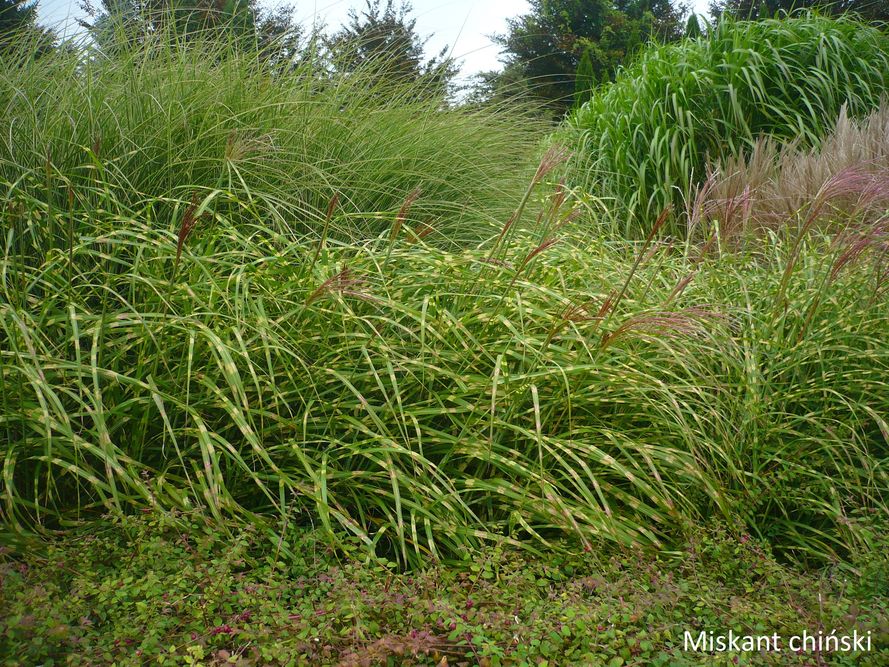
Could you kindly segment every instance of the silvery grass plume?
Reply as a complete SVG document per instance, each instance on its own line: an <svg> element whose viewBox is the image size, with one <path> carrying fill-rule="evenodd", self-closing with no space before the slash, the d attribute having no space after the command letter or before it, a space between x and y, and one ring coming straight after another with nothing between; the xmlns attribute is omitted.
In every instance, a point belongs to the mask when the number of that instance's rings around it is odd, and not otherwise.
<svg viewBox="0 0 889 667"><path fill-rule="evenodd" d="M692 232L708 223L718 222L722 242L738 242L744 235L769 230L777 231L798 225L800 220L809 225L830 226L854 218L872 222L883 214L889 201L889 105L885 101L879 109L861 121L851 120L844 106L832 131L817 148L803 148L797 140L783 145L766 136L758 140L749 156L733 157L711 165L708 177L696 190L687 208L688 230Z"/></svg>
<svg viewBox="0 0 889 667"><path fill-rule="evenodd" d="M791 250L788 256L775 303L775 315L786 305L785 297L789 281L794 270L804 242L809 232L820 218L822 212L828 205L838 201L854 201L853 216L855 211L870 211L875 205L879 208L881 202L889 202L889 171L874 173L855 165L844 169L830 177L819 189L810 205L808 215L797 233Z"/></svg>

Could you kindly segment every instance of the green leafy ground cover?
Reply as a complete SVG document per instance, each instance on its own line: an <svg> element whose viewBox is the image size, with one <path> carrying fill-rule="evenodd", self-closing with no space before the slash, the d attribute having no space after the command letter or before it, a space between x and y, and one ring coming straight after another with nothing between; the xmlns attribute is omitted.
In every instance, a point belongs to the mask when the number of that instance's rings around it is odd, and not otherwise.
<svg viewBox="0 0 889 667"><path fill-rule="evenodd" d="M0 556L0 652L4 665L81 664L251 665L255 664L422 665L641 665L884 665L889 657L889 542L851 570L832 568L803 574L776 561L764 543L720 530L702 531L681 549L661 556L621 549L570 552L539 559L503 546L489 548L472 557L403 574L381 561L365 561L360 550L339 558L312 532L292 531L287 538L299 556L284 560L250 529L227 535L198 516L143 516L98 524L17 556L7 552ZM872 633L872 650L865 653L758 653L710 657L683 651L683 631L729 630L741 633L793 635L806 631Z"/></svg>

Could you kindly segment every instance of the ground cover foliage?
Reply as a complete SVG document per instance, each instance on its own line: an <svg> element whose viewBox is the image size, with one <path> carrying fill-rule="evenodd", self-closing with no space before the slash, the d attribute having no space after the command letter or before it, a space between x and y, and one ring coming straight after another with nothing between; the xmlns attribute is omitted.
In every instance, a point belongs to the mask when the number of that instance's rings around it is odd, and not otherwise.
<svg viewBox="0 0 889 667"><path fill-rule="evenodd" d="M633 219L608 191L570 185L586 143L555 144L521 111L456 109L351 75L344 79L266 66L259 56L197 41L181 49L167 42L86 61L68 50L31 62L21 57L0 69L0 230L0 494L3 594L16 611L0 628L0 639L24 662L69 654L89 663L131 658L130 650L174 661L284 661L295 652L307 661L484 660L680 664L662 617L754 627L753 619L779 607L782 627L847 623L885 633L885 560L889 448L889 233L886 224L889 178L880 163L853 160L831 171L777 224L727 227L726 199L705 181L689 205ZM540 600L531 591L557 563L610 580L631 563L655 567L657 581L692 575L680 568L702 541L714 556L701 567L713 597L703 600L675 587L651 618L636 613L659 602L627 578L614 586L604 607L590 609L567 569ZM393 610L389 587L423 571L434 572L418 603L392 621L316 620L366 586L375 606ZM730 575L752 587L828 578L836 608L788 594L717 610L733 592ZM845 137L871 132L864 125L833 134L822 155L806 147L771 152L774 186L801 195L785 162L827 163ZM462 591L466 579L499 580L499 569L474 569L471 559L513 572L501 588L485 588L493 616L477 619ZM223 582L268 580L255 628L234 642L254 611L224 593ZM517 647L497 597L532 608ZM585 620L568 634L544 610L561 604ZM165 612L164 591L208 589ZM158 561L154 588L124 573ZM88 574L52 573L49 564L71 558ZM758 22L792 32L827 19L806 17L803 24ZM313 610L287 612L282 596ZM133 554L128 562L100 557L103 552ZM659 637L642 636L643 625L662 629ZM110 609L100 624L88 607ZM297 644L281 636L296 623ZM846 19L821 27L848 31ZM428 602L444 595L446 613ZM313 593L293 582L311 577Z"/></svg>
<svg viewBox="0 0 889 667"><path fill-rule="evenodd" d="M293 530L286 537L297 548L297 558L281 560L249 526L226 535L198 515L158 516L150 513L119 521L101 520L90 529L29 549L26 556L0 553L0 601L6 611L0 621L0 650L5 665L31 665L40 663L202 665L334 664L349 667L368 665L579 665L618 667L622 665L825 665L878 667L889 657L887 543L856 563L859 577L836 570L804 574L777 561L764 544L744 535L730 536L720 529L704 530L674 553L659 556L619 549L553 554L542 560L503 546L488 548L467 559L402 573L384 564L363 562L363 552L337 560L321 535ZM683 652L683 633L730 627L739 633L777 633L786 639L803 631L872 634L870 652L801 654L792 652L707 656Z"/></svg>

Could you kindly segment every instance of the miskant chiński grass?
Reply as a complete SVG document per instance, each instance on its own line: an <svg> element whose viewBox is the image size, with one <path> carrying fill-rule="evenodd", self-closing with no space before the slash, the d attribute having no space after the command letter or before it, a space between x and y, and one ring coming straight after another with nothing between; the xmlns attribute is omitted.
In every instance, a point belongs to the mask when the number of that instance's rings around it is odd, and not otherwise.
<svg viewBox="0 0 889 667"><path fill-rule="evenodd" d="M443 556L504 538L537 550L566 533L591 546L597 539L659 546L702 520L742 525L797 555L826 558L867 546L868 536L856 523L870 511L885 512L889 351L886 347L885 269L849 270L871 264L872 250L838 266L838 250L815 235L798 246L778 243L754 253L690 258L671 244L612 244L559 230L542 242L533 233L517 233L498 260L485 249L452 252L404 235L323 246L286 237L260 219L234 221L214 211L235 199L221 190L190 214L195 226L180 244L179 225L157 219L149 206L81 217L71 247L52 247L52 232L70 217L14 190L4 217L2 335L3 495L5 520L16 527L57 526L101 512L144 506L203 508L218 519L276 517L325 527L334 541L354 536L373 550L410 563Z"/></svg>
<svg viewBox="0 0 889 667"><path fill-rule="evenodd" d="M664 211L642 243L604 234L586 194L555 182L568 152L551 148L535 172L530 156L540 135L518 114L461 111L361 95L354 78L315 88L298 78L280 80L242 55L191 48L84 62L68 54L2 68L2 251L0 255L0 499L7 529L24 533L145 507L202 511L222 528L232 520L259 526L286 552L282 536L292 524L317 526L333 545L352 543L403 564L416 565L503 540L533 551L555 548L560 537L589 550L600 540L660 547L708 522L754 533L785 554L824 561L873 547L868 516L886 512L889 401L885 249L879 238L851 251L854 238L829 238L812 228L724 253L718 242L673 243L662 238L672 221Z"/></svg>

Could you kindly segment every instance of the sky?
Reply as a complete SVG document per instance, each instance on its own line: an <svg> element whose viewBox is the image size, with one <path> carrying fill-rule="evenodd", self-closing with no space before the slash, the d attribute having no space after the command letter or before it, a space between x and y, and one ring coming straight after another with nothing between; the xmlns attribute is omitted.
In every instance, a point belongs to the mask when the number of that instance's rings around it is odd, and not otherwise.
<svg viewBox="0 0 889 667"><path fill-rule="evenodd" d="M528 3L524 0L412 0L413 11L411 16L416 18L416 29L421 36L430 38L426 45L427 55L437 54L441 49L448 47L452 56L462 62L461 75L466 77L481 71L500 69L497 47L488 36L506 32L506 19L528 12ZM298 0L291 2L284 0L261 0L261 6L273 8L283 4L296 5L295 17L300 24L309 25L317 19L323 22L331 29L335 29L346 20L350 7L364 7L364 0ZM76 29L75 19L83 16L78 0L38 0L38 10L41 23L64 31ZM705 13L709 0L691 0L698 12Z"/></svg>

